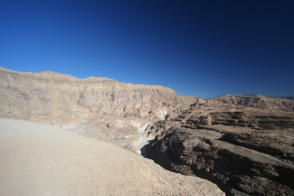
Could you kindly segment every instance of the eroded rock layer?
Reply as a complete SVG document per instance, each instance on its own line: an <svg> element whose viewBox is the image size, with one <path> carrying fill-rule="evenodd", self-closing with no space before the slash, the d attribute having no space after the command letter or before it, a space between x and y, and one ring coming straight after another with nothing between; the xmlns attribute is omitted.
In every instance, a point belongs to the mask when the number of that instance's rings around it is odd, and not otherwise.
<svg viewBox="0 0 294 196"><path fill-rule="evenodd" d="M163 86L141 85L128 84L105 78L92 77L84 79L79 79L71 76L48 71L37 73L23 73L0 68L0 117L5 117L29 120L57 125L64 125L77 124L87 122L94 122L103 123L108 126L124 126L123 119L137 118L142 119L163 119L168 114L176 113L180 109L185 107L185 102L183 97L178 95L171 89Z"/></svg>
<svg viewBox="0 0 294 196"><path fill-rule="evenodd" d="M265 101L259 106L259 95L255 96L251 95L237 98L233 98L229 95L229 100L240 100L236 102L234 101L224 101L228 98L222 98L206 100L201 100L191 106L190 109L184 111L178 116L159 121L148 127L149 134L156 135L156 138L148 145L144 147L144 155L152 159L164 167L168 169L188 175L196 175L211 180L224 190L229 195L294 195L294 114L291 106L293 100L286 98L275 98L278 103L272 103L273 98L262 97ZM279 103L287 103L280 105Z"/></svg>

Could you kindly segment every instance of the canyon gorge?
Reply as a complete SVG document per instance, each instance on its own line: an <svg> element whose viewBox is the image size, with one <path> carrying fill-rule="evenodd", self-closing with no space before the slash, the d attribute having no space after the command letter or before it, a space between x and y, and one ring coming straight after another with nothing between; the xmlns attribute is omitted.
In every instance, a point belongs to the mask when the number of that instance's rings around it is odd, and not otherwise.
<svg viewBox="0 0 294 196"><path fill-rule="evenodd" d="M78 144L97 142L94 146L77 152L82 154L97 148L104 149L88 156L101 156L101 160L96 157L92 161L97 161L97 167L102 167L100 161L104 158L111 162L105 171L112 172L111 167L116 171L119 179L127 179L130 184L134 183L134 189L129 189L122 195L155 195L294 195L294 97L268 97L261 95L227 95L209 99L180 95L170 88L162 86L125 83L102 77L92 77L81 79L69 75L48 71L36 73L21 72L0 68L0 118L5 120L0 121L1 129L21 129L13 127L13 122L7 125L6 120L19 119L24 128L29 125L27 121L45 126L49 126L64 132L61 137L67 145L67 152L76 147L65 137L73 138ZM104 183L102 195L118 194L118 189L124 189L122 184L112 192L104 187L111 186ZM1 159L7 164L0 171L10 171L9 162L15 159ZM135 192L140 186L144 186L143 192ZM143 171L136 176L131 170ZM140 183L134 182L131 178L140 178ZM37 134L27 131L28 137ZM46 139L42 135L39 139L46 143ZM161 173L153 176L149 174L154 172ZM51 136L51 143L57 138ZM53 156L56 152L47 151ZM157 187L153 192L151 187ZM45 130L44 135L50 133ZM126 171L121 173L123 167ZM16 156L21 156L19 151ZM62 140L58 145L62 146ZM16 137L16 141L21 139ZM93 177L93 181L98 180ZM96 188L91 186L91 190Z"/></svg>

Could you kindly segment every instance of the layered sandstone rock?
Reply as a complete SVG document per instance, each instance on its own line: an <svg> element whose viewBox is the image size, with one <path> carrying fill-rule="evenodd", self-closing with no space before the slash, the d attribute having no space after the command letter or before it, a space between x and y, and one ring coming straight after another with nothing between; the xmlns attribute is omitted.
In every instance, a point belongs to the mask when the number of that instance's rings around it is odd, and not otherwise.
<svg viewBox="0 0 294 196"><path fill-rule="evenodd" d="M184 98L175 93L172 89L161 86L127 84L106 78L91 77L84 79L79 79L71 76L48 71L37 73L23 73L0 68L0 117L5 117L29 120L57 125L66 125L77 124L87 122L95 122L109 126L124 126L123 118L135 118L153 120L163 119L168 114L176 113L185 106Z"/></svg>
<svg viewBox="0 0 294 196"><path fill-rule="evenodd" d="M260 109L274 110L293 111L294 111L294 104L293 97L268 97L261 95L257 95L254 94L250 95L227 95L221 96L217 98L211 99L207 99L207 102L212 103L210 104L217 103L223 103L231 105L242 105L248 107L252 107Z"/></svg>
<svg viewBox="0 0 294 196"><path fill-rule="evenodd" d="M217 184L229 195L294 195L294 113L291 107L293 100L284 98L275 98L276 102L272 102L273 98L264 97L264 102L260 105L259 96L248 95L250 96L238 96L205 100L203 99L192 105L189 109L184 111L176 117L171 117L165 120L159 121L149 126L147 130L149 134L157 136L149 145L144 148L145 156L150 158L164 167L168 169L188 175L196 175L210 180ZM278 103L288 103L281 105Z"/></svg>

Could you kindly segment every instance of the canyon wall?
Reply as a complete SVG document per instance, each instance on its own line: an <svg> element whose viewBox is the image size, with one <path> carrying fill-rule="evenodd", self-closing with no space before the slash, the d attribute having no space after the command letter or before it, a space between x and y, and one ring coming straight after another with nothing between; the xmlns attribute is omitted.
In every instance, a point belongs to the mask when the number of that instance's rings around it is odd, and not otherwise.
<svg viewBox="0 0 294 196"><path fill-rule="evenodd" d="M62 126L87 122L102 123L108 126L119 126L124 124L123 119L142 119L155 120L164 119L166 115L175 113L189 105L185 100L191 100L191 98L186 98L179 95L171 89L166 87L153 85L144 85L125 83L102 77L91 77L84 79L79 79L72 76L49 71L37 73L25 73L8 70L0 67L0 117L4 117L28 120Z"/></svg>

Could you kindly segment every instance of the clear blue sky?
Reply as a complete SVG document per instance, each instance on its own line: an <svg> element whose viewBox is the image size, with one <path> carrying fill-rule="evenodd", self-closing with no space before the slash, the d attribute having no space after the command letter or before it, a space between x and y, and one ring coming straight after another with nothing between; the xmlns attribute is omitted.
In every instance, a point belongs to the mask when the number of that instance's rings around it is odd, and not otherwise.
<svg viewBox="0 0 294 196"><path fill-rule="evenodd" d="M139 0L129 1L125 0L117 1L84 1L41 0L37 1L25 0L18 1L10 0L0 0L0 66L14 70L36 72L47 70L70 74L80 78L91 76L104 76L124 82L152 84L158 84L170 87L184 95L193 95L203 97L214 97L225 94L257 93L272 96L294 95L294 5L293 1L253 1L249 0L215 1L184 1Z"/></svg>

